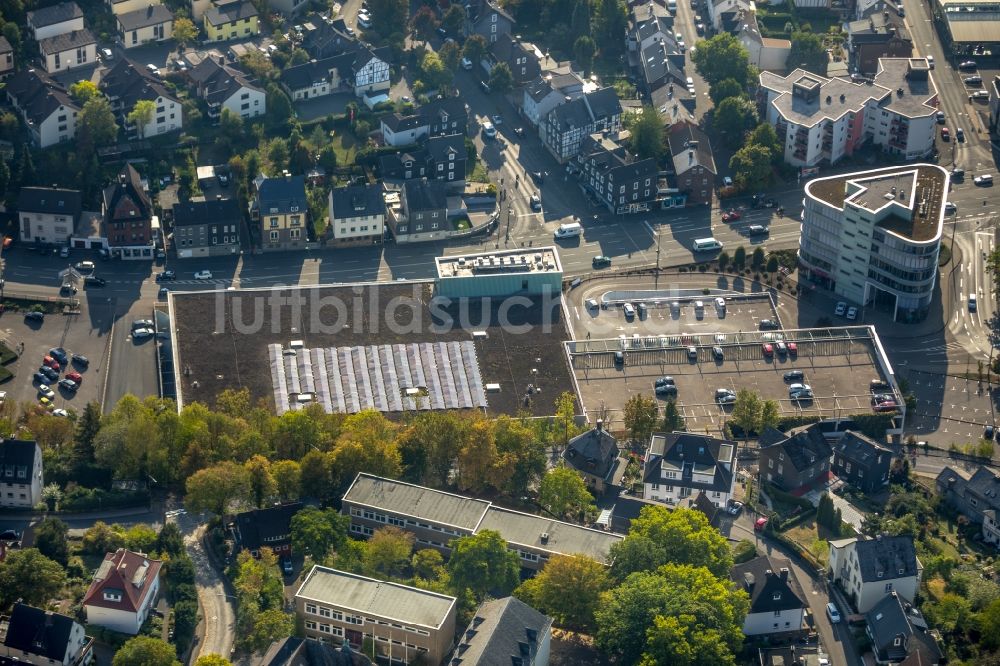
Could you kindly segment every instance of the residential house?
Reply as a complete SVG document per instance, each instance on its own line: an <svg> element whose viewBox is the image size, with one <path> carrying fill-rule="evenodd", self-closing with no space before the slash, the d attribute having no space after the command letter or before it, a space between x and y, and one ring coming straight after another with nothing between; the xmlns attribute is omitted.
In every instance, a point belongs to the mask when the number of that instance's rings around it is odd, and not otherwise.
<svg viewBox="0 0 1000 666"><path fill-rule="evenodd" d="M791 41L787 39L768 38L763 36L757 19L755 5L738 14L739 25L737 35L740 42L747 50L750 62L760 70L773 70L784 71L791 49Z"/></svg>
<svg viewBox="0 0 1000 666"><path fill-rule="evenodd" d="M293 101L309 99L341 91L351 91L359 97L371 91L387 90L389 85L387 55L384 49L371 50L365 47L360 47L353 50L288 68L280 76L280 82Z"/></svg>
<svg viewBox="0 0 1000 666"><path fill-rule="evenodd" d="M304 638L289 636L274 642L264 654L251 660L251 666L371 666L371 661L362 654L351 649L350 644L331 645L326 639Z"/></svg>
<svg viewBox="0 0 1000 666"><path fill-rule="evenodd" d="M707 22L717 31L734 32L738 24L740 13L748 10L750 5L749 0L707 0L705 4Z"/></svg>
<svg viewBox="0 0 1000 666"><path fill-rule="evenodd" d="M668 139L676 187L687 195L688 205L702 204L711 205L713 199L714 183L717 173L710 141L706 133L694 123L685 121L669 126Z"/></svg>
<svg viewBox="0 0 1000 666"><path fill-rule="evenodd" d="M41 501L41 492L44 485L42 451L35 441L12 439L0 440L0 508L31 509Z"/></svg>
<svg viewBox="0 0 1000 666"><path fill-rule="evenodd" d="M91 32L85 28L80 30L59 34L39 40L38 45L46 71L53 74L70 70L76 68L97 63L96 51L97 41Z"/></svg>
<svg viewBox="0 0 1000 666"><path fill-rule="evenodd" d="M73 139L75 134L77 116L81 108L69 95L67 89L40 70L28 69L14 74L7 80L5 90L9 101L28 129L32 142L39 147L43 148Z"/></svg>
<svg viewBox="0 0 1000 666"><path fill-rule="evenodd" d="M734 442L707 436L678 432L653 434L646 456L643 472L644 497L674 506L680 505L689 497L692 501L700 491L706 492L713 504L719 507L726 507L732 494L734 475L734 461L736 446Z"/></svg>
<svg viewBox="0 0 1000 666"><path fill-rule="evenodd" d="M545 143L550 152L561 164L578 154L584 138L599 132L617 133L621 128L621 119L622 109L614 88L607 87L583 95L556 107L546 117Z"/></svg>
<svg viewBox="0 0 1000 666"><path fill-rule="evenodd" d="M936 135L935 115L938 109L938 95L927 60L923 58L879 58L877 71L872 82L850 80L838 77L826 78L798 68L785 76L766 71L761 72L759 95L764 107L763 115L768 123L774 126L784 149L783 157L786 163L799 167L813 167L821 163L834 163L853 154L862 146L870 143L883 149L887 153L910 161L933 153Z"/></svg>
<svg viewBox="0 0 1000 666"><path fill-rule="evenodd" d="M93 661L93 639L86 636L83 626L70 617L31 606L17 601L9 617L0 620L0 636L2 640L0 647L0 662L15 664L31 664L37 666L85 666Z"/></svg>
<svg viewBox="0 0 1000 666"><path fill-rule="evenodd" d="M639 53L637 67L639 85L641 93L647 97L652 105L663 113L671 113L671 122L676 122L681 116L681 108L693 113L697 101L695 94L691 92L686 81L687 77L684 68L684 55L670 36L661 41L648 45Z"/></svg>
<svg viewBox="0 0 1000 666"><path fill-rule="evenodd" d="M548 666L551 646L552 618L543 614L516 598L509 596L504 598L487 600L480 605L464 633L459 636L460 640L447 666L497 666L501 665L534 666Z"/></svg>
<svg viewBox="0 0 1000 666"><path fill-rule="evenodd" d="M273 10L287 16L292 16L296 14L308 5L307 0L268 0L267 5Z"/></svg>
<svg viewBox="0 0 1000 666"><path fill-rule="evenodd" d="M291 502L243 512L235 516L232 526L234 541L240 550L247 550L255 557L259 557L262 549L269 548L278 556L287 556L291 554L291 520L303 507L302 502Z"/></svg>
<svg viewBox="0 0 1000 666"><path fill-rule="evenodd" d="M160 0L107 0L107 4L112 13L116 16L145 8L153 4L160 4Z"/></svg>
<svg viewBox="0 0 1000 666"><path fill-rule="evenodd" d="M381 525L394 525L414 535L418 547L431 547L448 554L452 539L471 535L486 529L498 531L508 543L509 549L518 554L523 568L540 570L551 556L583 554L609 564L611 546L621 540L621 536L604 531L498 507L487 501L458 495L367 474L361 472L344 495L341 512L351 518L351 533L358 537L371 536Z"/></svg>
<svg viewBox="0 0 1000 666"><path fill-rule="evenodd" d="M217 121L221 116L222 111L226 109L244 119L249 119L264 115L266 111L266 93L264 89L250 81L249 77L241 71L225 64L221 56L217 60L212 57L206 58L187 73L188 77L195 83L197 96L206 102L208 109L208 117Z"/></svg>
<svg viewBox="0 0 1000 666"><path fill-rule="evenodd" d="M303 176L285 175L277 178L261 177L258 181L256 195L251 205L251 221L259 226L261 248L267 251L296 249L304 248L308 239L308 219L309 209Z"/></svg>
<svg viewBox="0 0 1000 666"><path fill-rule="evenodd" d="M336 88L352 91L358 98L370 93L388 91L390 84L390 63L391 53L387 47L371 48L348 34L346 24L341 20L335 20L332 25L322 22L304 37L302 47L313 59L320 60L339 57L337 61L330 64L330 69L336 69L337 75L335 80L331 75L330 84L332 93Z"/></svg>
<svg viewBox="0 0 1000 666"><path fill-rule="evenodd" d="M388 214L387 219L391 231L398 242L408 242L422 240L431 240L444 237L450 226L447 215L448 207L446 185L442 181L419 178L405 181L399 193L398 204L394 207L391 200L387 199Z"/></svg>
<svg viewBox="0 0 1000 666"><path fill-rule="evenodd" d="M289 95L292 101L298 101L328 95L340 89L341 83L338 66L343 61L340 55L327 58L316 60L287 68L280 74L279 79L282 86Z"/></svg>
<svg viewBox="0 0 1000 666"><path fill-rule="evenodd" d="M160 42L172 38L173 30L173 15L169 8L164 5L158 4L117 15L118 34L122 44L126 49L154 42Z"/></svg>
<svg viewBox="0 0 1000 666"><path fill-rule="evenodd" d="M378 162L378 173L384 181L398 183L413 179L425 178L444 182L450 192L464 188L468 158L464 143L465 137L461 133L445 136L434 136L416 146L380 156Z"/></svg>
<svg viewBox="0 0 1000 666"><path fill-rule="evenodd" d="M379 184L364 184L334 188L329 194L329 218L334 243L340 245L368 245L381 243L384 237L386 214L383 187Z"/></svg>
<svg viewBox="0 0 1000 666"><path fill-rule="evenodd" d="M128 58L122 57L103 75L99 88L108 98L112 108L128 134L145 138L181 130L183 126L182 102L168 90L159 77ZM141 126L137 126L127 118L141 100L154 103L154 112L148 122Z"/></svg>
<svg viewBox="0 0 1000 666"><path fill-rule="evenodd" d="M488 43L494 43L504 34L510 35L516 20L502 8L497 0L472 0L466 6L466 13L465 36L467 37L477 34L483 36Z"/></svg>
<svg viewBox="0 0 1000 666"><path fill-rule="evenodd" d="M14 52L13 48L6 37L0 36L0 78L12 73L14 69Z"/></svg>
<svg viewBox="0 0 1000 666"><path fill-rule="evenodd" d="M903 19L894 12L876 12L847 24L847 40L844 48L850 54L850 61L859 74L871 76L877 72L879 58L910 58L913 54L913 43Z"/></svg>
<svg viewBox="0 0 1000 666"><path fill-rule="evenodd" d="M173 204L173 245L179 259L237 255L241 248L241 232L243 221L240 207L235 199L200 200Z"/></svg>
<svg viewBox="0 0 1000 666"><path fill-rule="evenodd" d="M893 455L890 449L855 431L847 431L842 437L833 443L833 462L831 468L832 472L849 484L867 493L873 493L887 486L889 482L889 476Z"/></svg>
<svg viewBox="0 0 1000 666"><path fill-rule="evenodd" d="M239 0L218 5L214 5L207 9L201 17L208 42L217 42L236 39L245 39L259 34L259 16L254 4L248 0Z"/></svg>
<svg viewBox="0 0 1000 666"><path fill-rule="evenodd" d="M649 211L654 208L659 196L658 181L658 167L655 158L635 159L620 142L621 138L604 133L596 133L584 139L577 157L581 170L580 175L581 183L611 212L617 214L630 214Z"/></svg>
<svg viewBox="0 0 1000 666"><path fill-rule="evenodd" d="M758 467L764 480L781 490L798 495L810 490L815 483L829 481L832 450L821 429L814 424L788 436L773 428L767 429L759 435L759 456Z"/></svg>
<svg viewBox="0 0 1000 666"><path fill-rule="evenodd" d="M1000 548L1000 527L997 523L997 515L1000 510L1000 475L981 465L970 477L946 465L936 478L937 492L948 501L951 505L972 522L983 524L983 540Z"/></svg>
<svg viewBox="0 0 1000 666"><path fill-rule="evenodd" d="M632 56L636 56L652 44L666 41L675 43L674 17L666 12L657 12L655 3L650 2L644 10L637 7L635 11L640 13L641 17L631 23L625 36L627 52Z"/></svg>
<svg viewBox="0 0 1000 666"><path fill-rule="evenodd" d="M104 627L122 633L133 635L137 634L155 606L160 587L160 572L163 562L148 558L141 554L122 548L113 553L108 553L97 570L92 583L84 596L82 604L86 614L88 624Z"/></svg>
<svg viewBox="0 0 1000 666"><path fill-rule="evenodd" d="M427 664L440 664L453 644L457 606L455 598L427 590L374 579L317 565L312 568L295 594L295 611L304 628L305 637L329 641L333 643L348 642L353 649L360 649L366 637L407 664L422 654Z"/></svg>
<svg viewBox="0 0 1000 666"><path fill-rule="evenodd" d="M526 85L523 90L522 113L528 123L538 128L540 138L545 142L545 121L549 113L558 106L579 97L585 93L597 87L592 84L585 82L574 73L565 74L549 74L538 78Z"/></svg>
<svg viewBox="0 0 1000 666"><path fill-rule="evenodd" d="M856 537L831 541L827 571L831 581L838 583L854 604L859 613L868 613L880 600L893 593L897 593L904 599L912 603L917 593L922 567L917 557L912 536L898 536L880 535L872 539L864 539Z"/></svg>
<svg viewBox="0 0 1000 666"><path fill-rule="evenodd" d="M18 195L17 206L21 243L66 244L73 232L82 209L82 196L79 190L43 187L22 187Z"/></svg>
<svg viewBox="0 0 1000 666"><path fill-rule="evenodd" d="M153 255L153 208L148 192L142 184L140 175L131 164L126 164L119 172L115 181L104 189L102 203L103 235L107 240L111 254L126 259L151 259Z"/></svg>
<svg viewBox="0 0 1000 666"><path fill-rule="evenodd" d="M322 22L317 24L315 29L305 34L302 41L301 46L312 58L319 60L339 55L357 48L359 42L352 34L347 32L348 27L343 19L335 19L330 23Z"/></svg>
<svg viewBox="0 0 1000 666"><path fill-rule="evenodd" d="M743 633L747 636L771 635L802 631L805 620L805 612L809 602L787 559L764 556L760 556L741 564L734 565L729 576L736 587L746 592L750 599L750 606L743 624Z"/></svg>
<svg viewBox="0 0 1000 666"><path fill-rule="evenodd" d="M588 487L596 496L614 492L621 488L626 462L619 454L618 442L614 436L604 429L603 421L598 420L595 428L587 431L571 439L562 455L563 463L580 474Z"/></svg>
<svg viewBox="0 0 1000 666"><path fill-rule="evenodd" d="M881 599L866 615L866 632L871 642L871 648L875 664L894 664L901 663L924 666L935 666L943 662L943 654L930 630L927 622L920 611L894 592Z"/></svg>
<svg viewBox="0 0 1000 666"><path fill-rule="evenodd" d="M57 4L44 7L27 12L26 17L28 27L35 41L40 42L44 39L85 29L83 12L75 2L62 2Z"/></svg>
<svg viewBox="0 0 1000 666"><path fill-rule="evenodd" d="M507 33L498 34L497 40L489 45L487 62L487 71L492 73L492 68L501 63L507 64L512 74L514 87L519 87L540 76L541 72L541 66L540 61L543 56L537 47L514 37Z"/></svg>
<svg viewBox="0 0 1000 666"><path fill-rule="evenodd" d="M383 117L380 124L385 145L398 147L413 144L428 136L435 136L459 134L466 135L469 119L468 107L460 97L443 97L431 101L417 108L409 115L394 113Z"/></svg>

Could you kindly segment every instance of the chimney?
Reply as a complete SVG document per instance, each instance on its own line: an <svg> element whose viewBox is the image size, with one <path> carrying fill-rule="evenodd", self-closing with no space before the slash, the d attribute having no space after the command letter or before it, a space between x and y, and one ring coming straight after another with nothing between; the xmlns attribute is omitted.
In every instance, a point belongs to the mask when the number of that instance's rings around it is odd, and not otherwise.
<svg viewBox="0 0 1000 666"><path fill-rule="evenodd" d="M784 567L780 569L780 577L782 581L787 581L788 579L789 573L789 569Z"/></svg>
<svg viewBox="0 0 1000 666"><path fill-rule="evenodd" d="M603 431L603 420L599 418L596 422L596 430L599 431Z"/></svg>
<svg viewBox="0 0 1000 666"><path fill-rule="evenodd" d="M543 545L547 544L549 539L549 535L547 532L543 532L540 536L540 541Z"/></svg>
<svg viewBox="0 0 1000 666"><path fill-rule="evenodd" d="M769 569L766 570L766 575L767 577L771 577L773 575L773 571Z"/></svg>

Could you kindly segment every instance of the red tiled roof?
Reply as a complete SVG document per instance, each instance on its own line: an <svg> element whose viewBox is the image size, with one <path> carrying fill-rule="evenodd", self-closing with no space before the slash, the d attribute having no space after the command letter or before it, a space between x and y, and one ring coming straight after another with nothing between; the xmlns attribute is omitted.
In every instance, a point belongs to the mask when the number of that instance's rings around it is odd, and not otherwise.
<svg viewBox="0 0 1000 666"><path fill-rule="evenodd" d="M162 561L149 559L142 555L125 549L120 549L114 553L108 553L95 575L94 579L83 600L83 605L114 609L130 612L137 612L142 605L162 567ZM120 601L111 601L106 599L104 594L106 590L120 592Z"/></svg>

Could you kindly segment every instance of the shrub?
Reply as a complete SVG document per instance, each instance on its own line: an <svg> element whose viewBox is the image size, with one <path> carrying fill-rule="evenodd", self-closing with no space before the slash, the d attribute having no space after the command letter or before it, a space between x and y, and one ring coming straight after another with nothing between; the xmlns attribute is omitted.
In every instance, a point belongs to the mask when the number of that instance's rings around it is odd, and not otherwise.
<svg viewBox="0 0 1000 666"><path fill-rule="evenodd" d="M150 499L148 490L134 490L108 491L98 488L86 488L78 487L70 490L65 493L60 503L60 510L65 511L85 511L148 505Z"/></svg>

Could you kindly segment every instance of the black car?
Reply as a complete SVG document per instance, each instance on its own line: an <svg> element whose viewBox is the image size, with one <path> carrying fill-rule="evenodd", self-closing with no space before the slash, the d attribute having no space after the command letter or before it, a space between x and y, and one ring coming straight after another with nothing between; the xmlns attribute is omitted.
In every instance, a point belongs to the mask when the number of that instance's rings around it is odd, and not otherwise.
<svg viewBox="0 0 1000 666"><path fill-rule="evenodd" d="M70 356L67 353L63 348L60 347L50 348L48 355L53 357L55 359L62 365L66 365Z"/></svg>
<svg viewBox="0 0 1000 666"><path fill-rule="evenodd" d="M76 392L79 387L77 383L69 379L63 379L58 382L58 386L62 389L72 392Z"/></svg>
<svg viewBox="0 0 1000 666"><path fill-rule="evenodd" d="M21 534L14 530L5 530L0 533L0 541L10 542L15 541L13 542L20 541L21 537Z"/></svg>
<svg viewBox="0 0 1000 666"><path fill-rule="evenodd" d="M984 430L983 438L991 442L994 438L995 434L995 429L993 425L987 425Z"/></svg>
<svg viewBox="0 0 1000 666"><path fill-rule="evenodd" d="M765 331L768 330L774 330L779 328L779 324L772 320L768 319L764 319L759 322L759 330Z"/></svg>
<svg viewBox="0 0 1000 666"><path fill-rule="evenodd" d="M788 382L792 382L801 381L804 379L804 372L800 370L792 370L784 373L784 381Z"/></svg>
<svg viewBox="0 0 1000 666"><path fill-rule="evenodd" d="M614 360L615 366L624 366L625 362L624 353L620 351L614 351Z"/></svg>
<svg viewBox="0 0 1000 666"><path fill-rule="evenodd" d="M85 356L81 354L73 354L72 359L73 363L83 367L89 366L89 359Z"/></svg>
<svg viewBox="0 0 1000 666"><path fill-rule="evenodd" d="M46 379L42 383L49 382L53 382L58 380L59 376L58 372L46 366L41 366L36 374L36 378L40 375Z"/></svg>
<svg viewBox="0 0 1000 666"><path fill-rule="evenodd" d="M44 313L32 311L25 313L24 317L25 321L34 322L44 322Z"/></svg>
<svg viewBox="0 0 1000 666"><path fill-rule="evenodd" d="M676 385L670 384L660 385L654 387L655 394L659 396L666 395L677 395L678 391Z"/></svg>
<svg viewBox="0 0 1000 666"><path fill-rule="evenodd" d="M176 279L175 272L171 270L167 270L156 274L155 279L156 282L168 281Z"/></svg>
<svg viewBox="0 0 1000 666"><path fill-rule="evenodd" d="M958 168L954 168L951 173L951 178L953 181L960 182L964 180L965 173L964 169Z"/></svg>
<svg viewBox="0 0 1000 666"><path fill-rule="evenodd" d="M522 138L524 137L525 132L523 127L518 126L513 130L515 135Z"/></svg>
<svg viewBox="0 0 1000 666"><path fill-rule="evenodd" d="M958 65L959 70L977 70L977 62L970 60L962 62Z"/></svg>
<svg viewBox="0 0 1000 666"><path fill-rule="evenodd" d="M604 255L597 255L592 260L592 266L595 268L601 268L610 266L612 262L611 258Z"/></svg>
<svg viewBox="0 0 1000 666"><path fill-rule="evenodd" d="M34 373L33 377L33 381L40 384L47 384L50 380L46 375L39 371L39 372Z"/></svg>
<svg viewBox="0 0 1000 666"><path fill-rule="evenodd" d="M548 176L547 172L539 171L530 172L531 177L536 183L540 185L544 182L545 176Z"/></svg>
<svg viewBox="0 0 1000 666"><path fill-rule="evenodd" d="M106 280L102 278L91 275L87 275L84 280L85 286L92 287L104 287L106 284Z"/></svg>

